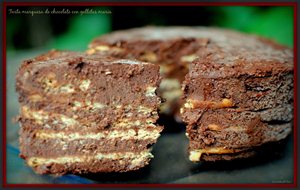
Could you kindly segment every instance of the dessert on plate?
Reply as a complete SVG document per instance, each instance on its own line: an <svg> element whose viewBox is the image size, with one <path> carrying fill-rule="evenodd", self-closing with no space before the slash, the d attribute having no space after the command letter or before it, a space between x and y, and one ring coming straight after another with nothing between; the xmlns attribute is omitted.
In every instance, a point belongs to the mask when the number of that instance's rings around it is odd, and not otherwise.
<svg viewBox="0 0 300 190"><path fill-rule="evenodd" d="M62 174L71 173L125 172L139 169L147 165L152 157L151 147L157 140L163 128L156 123L161 114L172 116L178 121L186 123L186 135L189 139L189 159L194 162L203 161L229 160L253 156L263 145L283 140L291 133L293 124L293 55L292 50L266 39L229 30L205 27L144 27L113 32L94 39L85 53L53 50L47 53L23 62L16 76L16 89L19 94L20 110L20 143L21 157L38 173Z"/></svg>

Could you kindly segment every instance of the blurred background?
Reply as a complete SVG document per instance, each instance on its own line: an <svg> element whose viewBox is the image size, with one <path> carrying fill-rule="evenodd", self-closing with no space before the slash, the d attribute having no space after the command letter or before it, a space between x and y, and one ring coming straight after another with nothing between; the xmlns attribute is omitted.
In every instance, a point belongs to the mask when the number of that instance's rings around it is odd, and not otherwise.
<svg viewBox="0 0 300 190"><path fill-rule="evenodd" d="M47 9L51 10L54 8L58 10L65 9L82 11L87 9L92 10L109 10L111 14L37 14L33 16L22 14L11 14L7 13L7 50L12 52L17 50L43 47L44 48L52 48L76 50L85 50L88 44L91 40L99 35L115 30L144 26L145 25L186 25L197 26L201 25L208 26L216 26L230 28L267 37L290 47L293 47L293 7L278 7L230 6L220 7L216 6L206 7L180 7L175 7L11 7L11 9L28 10L43 10Z"/></svg>
<svg viewBox="0 0 300 190"><path fill-rule="evenodd" d="M23 160L18 157L18 132L19 124L12 122L12 118L18 115L18 99L15 89L15 75L22 61L36 56L51 49L79 50L84 51L91 40L100 35L115 30L151 25L166 25L215 26L229 28L266 37L293 48L293 7L277 7L229 6L223 7L219 6L203 7L198 6L190 7L11 7L7 6L7 37L7 68L7 116L6 120L7 126L7 183L109 183L192 183L291 183L293 179L293 163L292 142L290 138L288 146L278 157L267 157L256 162L244 162L222 165L222 164L211 166L193 164L187 160L186 151L187 140L182 133L176 133L168 134L167 138L161 138L156 146L162 149L153 148L154 154L158 159L152 161L151 168L135 175L113 177L111 176L97 176L92 179L70 175L58 178L36 175L30 168L25 165ZM55 8L57 12L63 10L76 11L82 11L87 14L33 14L20 14L16 11L51 11ZM96 11L103 12L103 14L92 14Z"/></svg>

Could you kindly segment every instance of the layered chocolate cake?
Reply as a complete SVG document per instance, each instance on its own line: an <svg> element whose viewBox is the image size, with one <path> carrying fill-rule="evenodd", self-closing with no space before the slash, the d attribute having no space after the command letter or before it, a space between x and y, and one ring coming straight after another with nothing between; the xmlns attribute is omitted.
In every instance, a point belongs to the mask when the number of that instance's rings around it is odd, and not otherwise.
<svg viewBox="0 0 300 190"><path fill-rule="evenodd" d="M144 60L160 65L160 71L163 78L158 92L166 101L161 107L161 113L176 114L180 108L181 118L187 125L186 134L190 141L190 161L210 160L210 161L239 158L252 156L261 145L283 139L291 132L293 116L293 55L291 50L266 39L223 29L200 27L146 27L113 32L99 37L92 41L89 46L88 54L106 54L124 58Z"/></svg>
<svg viewBox="0 0 300 190"><path fill-rule="evenodd" d="M33 59L24 61L19 70L16 77L16 89L19 94L20 110L20 146L21 156L37 173L46 174L85 173L108 172L124 172L138 169L147 165L153 156L150 152L151 145L155 143L163 128L155 124L158 117L157 110L160 104L160 99L156 94L156 89L160 83L159 66L153 64L132 60L112 58L99 55L88 55L80 53L54 50Z"/></svg>
<svg viewBox="0 0 300 190"><path fill-rule="evenodd" d="M145 27L114 32L100 37L91 42L86 53L59 51L54 50L30 60L24 61L17 74L17 90L21 107L19 120L20 126L20 141L21 157L38 173L64 174L69 173L123 172L139 169L148 164L152 157L151 148L159 136L162 129L157 123L159 107L161 113L173 116L178 120L187 124L186 134L190 141L189 150L190 161L205 161L228 160L253 156L261 146L284 139L292 132L293 110L293 57L292 50L265 39L228 30L200 27ZM161 104L161 98L167 100Z"/></svg>

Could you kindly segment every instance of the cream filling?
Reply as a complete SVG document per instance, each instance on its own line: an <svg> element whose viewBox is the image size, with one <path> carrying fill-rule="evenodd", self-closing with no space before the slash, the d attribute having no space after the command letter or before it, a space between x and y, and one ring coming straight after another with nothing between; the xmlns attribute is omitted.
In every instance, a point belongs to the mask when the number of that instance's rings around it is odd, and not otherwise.
<svg viewBox="0 0 300 190"><path fill-rule="evenodd" d="M221 147L217 147L213 148L210 148L195 150L190 151L189 155L189 159L194 162L202 160L201 159L202 154L223 154L234 153L242 151L243 150L237 149L229 149Z"/></svg>
<svg viewBox="0 0 300 190"><path fill-rule="evenodd" d="M71 93L75 92L75 89L72 84L68 84L64 85L57 89L58 90L54 92L56 93Z"/></svg>
<svg viewBox="0 0 300 190"><path fill-rule="evenodd" d="M41 124L42 124L49 121L50 119L50 115L53 120L53 124L60 124L62 128L80 125L80 121L79 123L76 119L75 120L76 116L75 114L73 118L66 116L62 114L52 113L46 112L42 110L38 110L36 111L32 110L27 106L22 106L21 109L21 113L24 118L34 119L36 123ZM125 119L120 119L114 122L111 127L123 127L125 128L135 126L153 126L153 122L155 122L155 119L147 119L145 123L140 123L142 122L138 120L134 121L129 120L131 119L123 118ZM123 109L128 112L132 111L136 111L140 114L145 115L152 113L154 116L157 112L150 108L142 106L140 106L136 109L132 109L131 105L124 106L120 105L116 105L115 107L117 111ZM99 109L97 110L104 108L105 105L96 102L92 104L89 100L84 103L75 101L72 109L75 110L82 109L83 107L89 109L94 110Z"/></svg>
<svg viewBox="0 0 300 190"><path fill-rule="evenodd" d="M139 61L140 60L151 62L157 62L158 60L158 59L155 53L151 52L145 52L144 54L139 57Z"/></svg>
<svg viewBox="0 0 300 190"><path fill-rule="evenodd" d="M99 46L95 47L96 50L101 51L106 51L110 50L110 47L109 46L101 45L103 46Z"/></svg>
<svg viewBox="0 0 300 190"><path fill-rule="evenodd" d="M180 87L181 86L179 80L177 79L163 79L160 84L159 88L162 93L161 92L162 97L167 101L160 105L160 108L161 112L165 113L169 113L171 110L170 109L172 105L176 101L181 97L183 92Z"/></svg>
<svg viewBox="0 0 300 190"><path fill-rule="evenodd" d="M76 82L80 84L79 85L69 84L58 84L58 82L52 77L48 76L39 80L43 83L42 84L43 90L48 93L51 93L57 95L62 94L77 93L78 91L78 87L81 91L85 92L88 91L91 86L91 80L87 79L83 80L79 80ZM145 94L143 94L147 97L156 96L155 92L156 88L157 87L149 86L145 89ZM131 60L124 59L120 59L113 62L113 63L130 64L140 64L141 62ZM113 73L109 70L105 70L105 75L110 75ZM149 64L143 62L141 63L145 64ZM39 100L35 98L34 100Z"/></svg>
<svg viewBox="0 0 300 190"><path fill-rule="evenodd" d="M104 45L101 45L97 46L87 52L89 54L93 54L97 51L104 52L110 51L111 52L117 52L115 53L120 52L124 51L123 50L122 48L114 47L112 47Z"/></svg>
<svg viewBox="0 0 300 190"><path fill-rule="evenodd" d="M84 134L76 133L56 132L52 132L41 130L36 132L36 138L45 139L63 139L71 141L73 140L82 139L102 139L100 138L110 139L121 138L121 140L134 139L138 140L141 139L157 139L160 135L160 130L158 129L148 130L142 129L138 129L137 131L133 129L128 129L130 130L123 131L117 130L107 131L95 133L88 133Z"/></svg>
<svg viewBox="0 0 300 190"><path fill-rule="evenodd" d="M189 55L183 56L182 56L180 60L182 62L191 62L198 58L198 55L194 54Z"/></svg>
<svg viewBox="0 0 300 190"><path fill-rule="evenodd" d="M164 75L165 74L170 73L168 72L172 71L173 67L172 65L162 64L160 64L160 71L159 69L160 74Z"/></svg>
<svg viewBox="0 0 300 190"><path fill-rule="evenodd" d="M44 82L44 91L55 94L59 94L63 93L61 94L71 93L75 92L75 87L71 84L66 84L59 86L57 86L57 82L53 82L56 80L45 79ZM51 82L51 83L49 82L50 80Z"/></svg>
<svg viewBox="0 0 300 190"><path fill-rule="evenodd" d="M161 84L160 82L159 88L165 91L169 91L176 90L180 89L181 87L180 81L177 79L162 79Z"/></svg>
<svg viewBox="0 0 300 190"><path fill-rule="evenodd" d="M83 91L87 91L90 85L91 81L87 79L88 80L82 80L81 85L80 83L79 88Z"/></svg>
<svg viewBox="0 0 300 190"><path fill-rule="evenodd" d="M32 111L29 107L25 106L22 106L21 109L21 113L24 118L34 119L36 123L41 124L42 124L50 119L49 115L50 115L49 113L42 110L34 111ZM59 120L64 126L65 127L77 125L78 125L78 121L74 119L61 114L59 114L51 113L53 117L54 120L55 118L55 125Z"/></svg>
<svg viewBox="0 0 300 190"><path fill-rule="evenodd" d="M208 128L213 131L222 131L220 130L227 131L239 131L239 132L247 130L245 129L247 128L243 128L242 126L230 126L225 128L220 126L221 125L213 124L208 124Z"/></svg>
<svg viewBox="0 0 300 190"><path fill-rule="evenodd" d="M167 91L162 93L162 97L166 99L166 100L170 102L173 101L177 100L181 97L183 92L182 93L181 89L176 89L178 90Z"/></svg>
<svg viewBox="0 0 300 190"><path fill-rule="evenodd" d="M135 121L130 121L127 119L122 119L118 121L112 124L111 123L111 127L123 128L135 126L142 126L142 127L146 125L144 124L142 124L139 120Z"/></svg>
<svg viewBox="0 0 300 190"><path fill-rule="evenodd" d="M83 109L84 110L99 110L110 107L106 105L98 102L91 103L93 102L90 101L81 102L77 101L74 101L73 104L73 110ZM139 113L143 113L147 114L157 111L153 109L148 107L143 106L139 106L136 108L134 108L130 105L114 105L109 108L114 108L119 111L123 109L128 112L131 111L136 111ZM28 113L27 116L30 117L42 118L42 115L46 115L50 114L42 110L36 111L32 110L28 107L23 105L21 111L24 112ZM33 116L35 115L40 115L38 116ZM58 114L56 115L60 115L62 114Z"/></svg>
<svg viewBox="0 0 300 190"><path fill-rule="evenodd" d="M184 108L192 109L203 108L214 108L212 109L225 108L232 107L233 105L233 103L231 99L223 98L220 102L210 101L204 101L189 99L187 99L184 105Z"/></svg>
<svg viewBox="0 0 300 190"><path fill-rule="evenodd" d="M123 163L123 159L131 159L130 162L131 162L131 166L137 166L142 162L150 158L153 158L153 155L149 152L151 151L149 148L148 150L137 153L131 152L119 153L121 152L113 153L109 153L105 154L103 153L99 153L93 156L87 156L81 155L83 156L68 156L52 158L36 157L32 157L27 160L27 164L32 167L35 167L41 165L45 165L53 163L62 164L78 163L83 162L88 162L92 160L100 160L105 159L116 160Z"/></svg>
<svg viewBox="0 0 300 190"><path fill-rule="evenodd" d="M150 86L146 88L146 91L145 96L148 97L155 97L156 95L155 90L156 92L156 87L152 87Z"/></svg>

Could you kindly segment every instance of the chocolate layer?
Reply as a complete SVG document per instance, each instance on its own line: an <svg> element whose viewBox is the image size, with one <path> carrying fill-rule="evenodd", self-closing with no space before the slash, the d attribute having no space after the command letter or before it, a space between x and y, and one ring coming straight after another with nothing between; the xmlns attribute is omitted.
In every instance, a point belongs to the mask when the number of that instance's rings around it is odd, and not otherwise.
<svg viewBox="0 0 300 190"><path fill-rule="evenodd" d="M137 109L130 108L126 106L121 106L117 108L114 106L105 108L97 109L91 109L79 108L73 109L68 106L63 107L63 103L60 107L56 107L55 112L48 107L40 110L35 110L26 106L21 107L21 111L19 120L24 124L28 123L34 125L43 123L48 122L46 123L51 124L51 128L61 130L65 129L78 130L85 128L93 129L95 128L99 130L109 128L137 126L139 125L142 126L153 125L156 121L158 119L157 110L150 109L142 106L137 106ZM46 125L42 125L41 128L50 128Z"/></svg>
<svg viewBox="0 0 300 190"><path fill-rule="evenodd" d="M268 76L259 76L243 75L239 77L213 78L203 78L194 73L201 73L204 71L192 67L192 71L187 77L184 87L186 103L195 105L185 105L183 108L191 106L196 109L210 109L226 107L230 107L253 111L273 108L279 105L286 104L290 104L293 100L293 70L287 71L273 75L269 72ZM228 104L223 106L221 105L223 100L228 100Z"/></svg>
<svg viewBox="0 0 300 190"><path fill-rule="evenodd" d="M28 63L24 63L17 75L17 90L20 94L20 102L24 102L22 97L29 99L36 94L40 96L38 99L48 95L58 98L65 98L67 102L72 97L80 102L87 100L91 102L97 102L105 105L114 104L142 104L150 107L157 106L159 100L155 95L155 89L159 82L159 75L157 75L159 67L154 65L127 60L114 59L98 56L84 56L79 54L75 56L65 57L56 60L40 61Z"/></svg>
<svg viewBox="0 0 300 190"><path fill-rule="evenodd" d="M53 120L53 122L45 123L37 123L36 120L23 119L21 118L19 122L20 122L22 128L26 130L46 130L58 132L89 132L98 132L110 130L119 130L138 129L143 128L147 129L147 128L151 129L154 128L161 129L161 127L151 123L142 123L142 122L138 120L130 121L126 121L124 120L113 123L109 125L105 125L105 127L97 123L90 123L87 125L79 125L81 124L75 125L67 125L64 123L61 124L59 120Z"/></svg>
<svg viewBox="0 0 300 190"><path fill-rule="evenodd" d="M249 151L245 151L231 154L203 154L201 158L202 161L223 161L225 160L230 161L228 160L242 159L252 157L256 155L256 151L254 150L247 150Z"/></svg>
<svg viewBox="0 0 300 190"><path fill-rule="evenodd" d="M81 138L72 140L60 138L43 138L36 136L36 132L20 130L20 144L22 144L21 149L21 157L25 158L36 157L43 157L47 158L63 156L71 156L90 155L94 155L99 153L103 153L107 154L111 152L140 152L148 148L155 143L157 139L154 134L149 134L149 137L145 138L133 138L123 139L122 137L110 138ZM51 147L51 149L48 148Z"/></svg>

